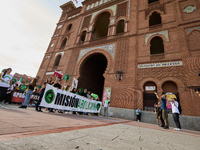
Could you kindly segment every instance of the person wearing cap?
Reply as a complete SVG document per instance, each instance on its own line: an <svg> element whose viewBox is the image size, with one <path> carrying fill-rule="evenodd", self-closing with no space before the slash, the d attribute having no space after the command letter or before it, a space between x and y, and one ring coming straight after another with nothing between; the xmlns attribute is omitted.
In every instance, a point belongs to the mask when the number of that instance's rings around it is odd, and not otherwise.
<svg viewBox="0 0 200 150"><path fill-rule="evenodd" d="M174 128L174 130L179 131L181 131L181 125L179 119L179 117L180 113L178 108L179 104L180 103L178 103L176 98L171 99L167 100L169 101L172 107L172 112L173 118L177 128Z"/></svg>

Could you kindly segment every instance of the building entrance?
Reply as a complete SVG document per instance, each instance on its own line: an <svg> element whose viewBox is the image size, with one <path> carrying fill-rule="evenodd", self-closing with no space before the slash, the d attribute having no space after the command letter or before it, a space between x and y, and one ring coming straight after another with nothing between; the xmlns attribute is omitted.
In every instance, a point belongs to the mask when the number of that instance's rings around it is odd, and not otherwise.
<svg viewBox="0 0 200 150"><path fill-rule="evenodd" d="M91 92L96 94L99 95L100 100L102 100L102 97L104 85L104 80L105 80L103 75L107 67L107 60L105 56L103 54L99 53L95 53L87 57L85 61L81 64L80 71L80 76L78 80L78 88L82 88L85 89L85 88L91 91Z"/></svg>
<svg viewBox="0 0 200 150"><path fill-rule="evenodd" d="M143 89L144 87L143 100L143 106L144 110L153 111L154 107L154 104L158 102L158 100L154 93L155 90L157 90L156 84L153 82L150 81L145 83Z"/></svg>

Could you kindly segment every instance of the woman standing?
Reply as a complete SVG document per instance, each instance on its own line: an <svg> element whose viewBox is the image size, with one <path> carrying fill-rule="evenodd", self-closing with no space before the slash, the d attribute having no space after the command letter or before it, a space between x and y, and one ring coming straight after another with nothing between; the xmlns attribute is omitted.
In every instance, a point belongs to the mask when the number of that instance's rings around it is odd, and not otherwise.
<svg viewBox="0 0 200 150"><path fill-rule="evenodd" d="M34 88L36 85L37 80L38 79L34 78L33 79L29 85L28 84L28 89L26 93L25 101L24 102L19 108L26 108L28 104L33 93Z"/></svg>
<svg viewBox="0 0 200 150"><path fill-rule="evenodd" d="M50 77L46 79L45 83L52 85L55 83L52 81L52 77Z"/></svg>
<svg viewBox="0 0 200 150"><path fill-rule="evenodd" d="M11 70L13 69L9 68L5 70L4 69L3 73L0 74L0 93L1 91L0 98L0 107L1 105L1 104L4 99L6 95L7 90L10 86L11 82L10 84L11 79L12 81L13 75L9 74L13 71Z"/></svg>

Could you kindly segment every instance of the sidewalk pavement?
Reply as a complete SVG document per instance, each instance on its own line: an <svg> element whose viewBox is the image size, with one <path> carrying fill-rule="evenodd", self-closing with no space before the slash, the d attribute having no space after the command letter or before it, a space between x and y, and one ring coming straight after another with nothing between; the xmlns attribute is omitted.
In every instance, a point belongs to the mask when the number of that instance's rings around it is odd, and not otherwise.
<svg viewBox="0 0 200 150"><path fill-rule="evenodd" d="M103 118L103 117L66 114L49 113L43 110L45 112L36 112L34 108L20 109L15 105L3 105L0 108L0 150L54 150L58 149L69 150L77 149L82 150L127 150L125 149L134 150L155 150L153 149L162 150L167 150L171 149L182 150L197 150L200 146L200 132L187 130L177 131L173 131L173 127L167 130L161 128L156 125L114 118Z"/></svg>

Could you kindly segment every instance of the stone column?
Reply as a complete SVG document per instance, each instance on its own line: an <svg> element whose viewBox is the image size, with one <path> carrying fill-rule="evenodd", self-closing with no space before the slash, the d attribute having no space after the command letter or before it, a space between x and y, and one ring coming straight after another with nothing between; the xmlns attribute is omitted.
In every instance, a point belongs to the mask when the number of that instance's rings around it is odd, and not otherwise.
<svg viewBox="0 0 200 150"><path fill-rule="evenodd" d="M78 35L77 39L76 44L78 44L80 37L80 35Z"/></svg>
<svg viewBox="0 0 200 150"><path fill-rule="evenodd" d="M88 36L88 41L92 40L91 39L92 33L92 31L89 32L87 38Z"/></svg>
<svg viewBox="0 0 200 150"><path fill-rule="evenodd" d="M87 41L88 35L90 33L86 32L85 43Z"/></svg>
<svg viewBox="0 0 200 150"><path fill-rule="evenodd" d="M124 32L127 32L128 30L128 21L125 22L125 27Z"/></svg>

